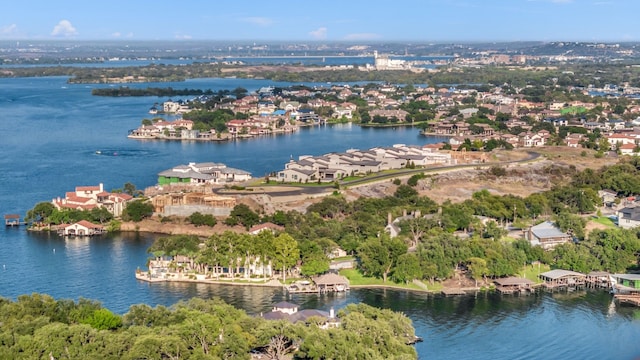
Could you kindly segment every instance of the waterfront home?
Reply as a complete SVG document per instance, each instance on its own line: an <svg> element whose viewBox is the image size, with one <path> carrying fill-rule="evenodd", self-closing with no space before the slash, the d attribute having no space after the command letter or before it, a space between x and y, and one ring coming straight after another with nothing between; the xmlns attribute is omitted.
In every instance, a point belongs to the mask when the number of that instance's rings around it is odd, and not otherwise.
<svg viewBox="0 0 640 360"><path fill-rule="evenodd" d="M340 320L335 316L335 312L332 307L329 312L315 309L311 309L299 310L299 305L284 301L273 305L271 311L260 315L263 318L267 320L286 320L292 323L301 322L299 321L305 322L313 317L323 322L318 326L323 329L326 329L340 326Z"/></svg>
<svg viewBox="0 0 640 360"><path fill-rule="evenodd" d="M167 170L162 171L158 175L158 184L161 185L176 183L197 184L220 184L246 181L251 179L251 174L246 171L228 167L222 163L204 162L206 163L195 163L193 162L186 165L179 165Z"/></svg>
<svg viewBox="0 0 640 360"><path fill-rule="evenodd" d="M407 111L399 109L395 110L390 110L377 109L369 111L369 115L370 115L372 119L377 116L388 119L392 119L394 118L398 120L398 122L403 122L406 120L406 116L409 114Z"/></svg>
<svg viewBox="0 0 640 360"><path fill-rule="evenodd" d="M408 146L401 144L397 144L392 147L382 147L365 150L351 149L343 153L331 153L320 156L301 155L297 161L292 159L285 165L285 169L278 172L276 180L284 182L303 182L314 181L329 182L341 179L346 176L359 175L364 175L392 169L401 169L411 163L417 166L423 166L431 164L453 164L451 154L434 151L430 148L424 148L417 146Z"/></svg>
<svg viewBox="0 0 640 360"><path fill-rule="evenodd" d="M185 113L189 111L190 111L190 109L187 102L186 102L182 100L175 101L169 100L163 103L163 111L166 113Z"/></svg>
<svg viewBox="0 0 640 360"><path fill-rule="evenodd" d="M625 229L629 229L634 228L640 226L640 206L633 206L625 207L617 211L618 222L618 226Z"/></svg>
<svg viewBox="0 0 640 360"><path fill-rule="evenodd" d="M530 242L532 246L540 246L546 250L554 247L559 244L570 242L573 238L570 235L563 232L553 223L549 221L546 221L535 226L531 226L525 234L525 238Z"/></svg>
<svg viewBox="0 0 640 360"><path fill-rule="evenodd" d="M100 235L106 232L105 228L101 225L92 223L86 220L82 220L72 224L65 225L61 225L58 229L58 234L64 236L70 237L77 236L79 237Z"/></svg>
<svg viewBox="0 0 640 360"><path fill-rule="evenodd" d="M586 275L584 274L572 271L560 269L556 269L540 274L539 277L544 281L545 287L552 289L554 288L573 287L580 287L585 285L586 279Z"/></svg>
<svg viewBox="0 0 640 360"><path fill-rule="evenodd" d="M82 186L76 187L74 192L67 192L64 199L59 197L52 200L52 204L58 209L66 209L89 210L98 207L106 208L114 217L119 217L128 203L134 198L130 195L125 193L112 193L104 191L104 187L101 182L98 186Z"/></svg>

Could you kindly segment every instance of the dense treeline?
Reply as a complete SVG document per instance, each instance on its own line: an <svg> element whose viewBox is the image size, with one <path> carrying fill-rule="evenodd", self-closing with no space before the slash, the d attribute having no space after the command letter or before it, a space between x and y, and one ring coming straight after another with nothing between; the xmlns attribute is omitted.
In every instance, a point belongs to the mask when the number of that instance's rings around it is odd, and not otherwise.
<svg viewBox="0 0 640 360"><path fill-rule="evenodd" d="M161 97L184 96L211 95L215 94L212 90L190 89L174 89L171 87L163 88L149 87L142 89L126 87L127 86L121 86L117 88L100 88L92 89L91 94L95 96L108 96L115 97L138 96L156 96Z"/></svg>
<svg viewBox="0 0 640 360"><path fill-rule="evenodd" d="M70 300L55 300L46 294L20 295L16 302L0 297L0 312L2 319L0 330L0 358L9 359L162 359L251 359L250 352L258 352L271 359L282 359L286 356L295 359L417 359L415 349L407 344L416 337L410 319L401 314L360 304L351 304L336 313L342 324L337 328L321 329L322 319L312 317L306 322L269 321L249 315L217 299L212 300L192 299L169 308L163 306L133 305L124 316L115 314L94 301L81 299L77 302Z"/></svg>
<svg viewBox="0 0 640 360"><path fill-rule="evenodd" d="M416 73L409 71L376 71L364 72L356 69L340 70L326 70L320 67L307 71L284 71L247 69L241 66L234 66L205 63L194 63L187 65L173 65L155 64L144 66L109 68L76 67L68 66L19 67L0 73L0 77L21 77L70 76L69 82L76 83L150 82L183 81L189 78L204 78L230 76L241 78L263 78L275 81L304 82L386 82L398 84L492 84L496 85L509 84L513 87L522 89L526 86L548 86L546 93L552 92L554 85L585 87L590 84L600 87L606 84L620 84L627 83L631 86L640 86L640 68L622 64L571 64L523 69L516 67L489 66L478 68L460 68L450 64L445 71ZM224 67L226 72L221 72Z"/></svg>
<svg viewBox="0 0 640 360"><path fill-rule="evenodd" d="M577 171L575 167L554 165L540 170L554 184L550 190L522 197L512 195L496 196L485 190L473 194L472 198L460 203L437 204L426 196L420 196L413 186L430 184L434 180L427 176L414 176L405 184L399 182L394 195L381 198L360 198L352 202L339 195L328 197L310 206L304 214L296 211L278 212L262 218L244 205L235 212L228 225L240 224L250 226L260 221L269 221L284 227L285 231L276 236L267 231L257 237L230 233L217 234L206 240L201 248L197 245L203 241L194 239L190 250L179 251L185 240L174 239L171 246L156 243L150 251L159 251L158 255L188 255L198 264L193 266L205 272L225 268L233 276L241 276L247 264L258 258L273 262L275 269L287 274L294 268L301 269L301 275L312 275L328 270L328 254L338 246L359 259L358 266L363 274L397 282L409 282L415 279L433 281L451 278L457 270L463 269L476 279L514 275L521 272L523 264L539 261L552 266L584 272L595 270L619 272L637 269L640 246L638 231L615 228L585 233L586 219L579 214L593 214L600 202L596 191L609 188L621 195L640 193L640 160L633 158L596 170ZM549 219L563 231L573 234L575 241L546 252L524 240L505 241L507 223L524 227ZM399 236L391 239L385 229L389 218L396 218L408 211L421 215L404 217L396 224L400 229ZM482 176L495 179L521 170L495 167L487 170ZM276 246L283 250L275 251Z"/></svg>

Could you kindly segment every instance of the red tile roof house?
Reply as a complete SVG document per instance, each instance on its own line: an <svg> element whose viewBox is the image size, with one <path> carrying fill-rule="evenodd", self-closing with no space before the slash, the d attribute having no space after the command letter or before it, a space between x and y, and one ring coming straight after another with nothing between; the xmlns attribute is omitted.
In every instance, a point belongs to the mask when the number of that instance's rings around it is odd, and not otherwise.
<svg viewBox="0 0 640 360"><path fill-rule="evenodd" d="M105 191L102 182L97 186L77 186L74 192L67 192L64 199L58 198L52 200L52 204L58 209L67 209L90 210L96 207L105 207L113 216L118 217L122 215L122 212L126 206L127 202L133 198L132 196L124 193L110 193Z"/></svg>

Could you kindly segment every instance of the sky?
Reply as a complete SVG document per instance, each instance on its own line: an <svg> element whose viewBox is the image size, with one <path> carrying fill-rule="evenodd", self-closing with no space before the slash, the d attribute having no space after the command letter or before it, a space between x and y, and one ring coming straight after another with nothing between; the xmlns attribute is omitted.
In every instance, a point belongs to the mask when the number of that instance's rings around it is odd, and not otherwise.
<svg viewBox="0 0 640 360"><path fill-rule="evenodd" d="M0 8L0 40L54 39L77 40L210 40L276 41L421 42L478 41L570 41L613 42L640 41L640 29L638 18L640 11L640 0L326 0L304 1L278 0L273 1L255 0L154 0L18 0Z"/></svg>

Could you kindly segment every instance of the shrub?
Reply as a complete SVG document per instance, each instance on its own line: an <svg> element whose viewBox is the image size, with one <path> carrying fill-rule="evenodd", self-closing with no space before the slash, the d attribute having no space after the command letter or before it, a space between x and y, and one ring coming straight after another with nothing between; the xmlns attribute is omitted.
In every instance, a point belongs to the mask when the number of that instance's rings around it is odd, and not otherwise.
<svg viewBox="0 0 640 360"><path fill-rule="evenodd" d="M202 214L199 212L193 212L188 218L189 222L194 225L197 226L206 225L211 227L215 226L217 222L214 216L210 214Z"/></svg>

